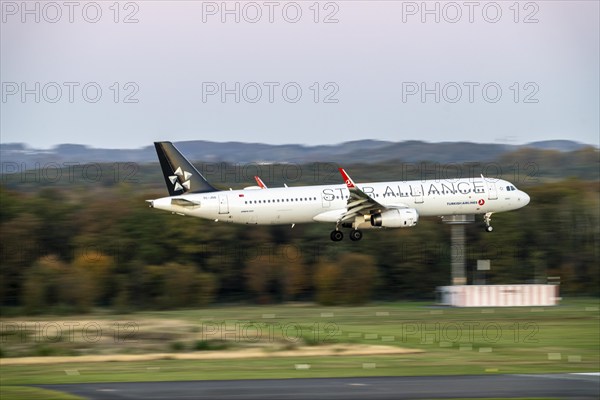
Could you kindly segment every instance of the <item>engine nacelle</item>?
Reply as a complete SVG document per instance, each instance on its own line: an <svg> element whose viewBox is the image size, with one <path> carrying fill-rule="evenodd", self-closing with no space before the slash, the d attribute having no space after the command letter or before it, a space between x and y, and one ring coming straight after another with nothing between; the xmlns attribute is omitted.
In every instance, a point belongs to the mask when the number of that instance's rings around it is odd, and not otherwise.
<svg viewBox="0 0 600 400"><path fill-rule="evenodd" d="M416 225L418 221L418 214L415 208L407 208L403 209L396 209L388 210L384 212L371 215L371 226L381 227L398 228L411 227Z"/></svg>

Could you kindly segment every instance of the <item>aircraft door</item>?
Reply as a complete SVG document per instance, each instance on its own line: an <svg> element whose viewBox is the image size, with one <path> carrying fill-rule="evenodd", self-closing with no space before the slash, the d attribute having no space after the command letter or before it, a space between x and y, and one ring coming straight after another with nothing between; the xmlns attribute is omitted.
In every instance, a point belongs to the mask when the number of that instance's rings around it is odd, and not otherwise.
<svg viewBox="0 0 600 400"><path fill-rule="evenodd" d="M493 182L487 181L488 197L489 200L495 200L498 198L496 184L497 183Z"/></svg>
<svg viewBox="0 0 600 400"><path fill-rule="evenodd" d="M330 208L331 204L331 200L333 199L333 196L329 194L322 193L321 195L322 197L322 207L325 208Z"/></svg>
<svg viewBox="0 0 600 400"><path fill-rule="evenodd" d="M412 184L411 186L410 184L411 195L413 196L414 200L415 203L420 204L418 203L423 203L423 190L421 185L416 184Z"/></svg>
<svg viewBox="0 0 600 400"><path fill-rule="evenodd" d="M228 201L227 195L223 194L218 196L219 198L219 214L229 214Z"/></svg>

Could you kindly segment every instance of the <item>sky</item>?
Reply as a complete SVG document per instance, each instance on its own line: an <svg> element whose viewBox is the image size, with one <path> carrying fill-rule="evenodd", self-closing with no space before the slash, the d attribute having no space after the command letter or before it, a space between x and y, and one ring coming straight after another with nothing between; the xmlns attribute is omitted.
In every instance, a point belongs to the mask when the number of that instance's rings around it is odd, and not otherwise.
<svg viewBox="0 0 600 400"><path fill-rule="evenodd" d="M86 2L1 1L2 21L0 33L0 72L2 84L0 135L1 143L23 142L34 148L50 148L61 143L76 143L105 148L139 148L157 140L191 140L232 141L318 145L365 139L393 140L456 141L519 144L548 139L569 139L598 146L600 133L599 74L599 1L476 1L472 2L408 1L275 1L269 2L153 1L119 2L110 1Z"/></svg>

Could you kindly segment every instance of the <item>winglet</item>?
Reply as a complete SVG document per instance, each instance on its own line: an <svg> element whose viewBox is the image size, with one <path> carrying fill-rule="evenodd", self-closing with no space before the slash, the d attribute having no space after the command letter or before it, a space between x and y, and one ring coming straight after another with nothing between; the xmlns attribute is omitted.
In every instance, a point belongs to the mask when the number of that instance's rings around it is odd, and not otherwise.
<svg viewBox="0 0 600 400"><path fill-rule="evenodd" d="M259 176L256 176L254 177L258 185L261 189L266 189L267 187L264 183Z"/></svg>
<svg viewBox="0 0 600 400"><path fill-rule="evenodd" d="M346 172L343 168L339 168L339 172L340 172L345 183L349 190L355 188L355 185L353 181Z"/></svg>

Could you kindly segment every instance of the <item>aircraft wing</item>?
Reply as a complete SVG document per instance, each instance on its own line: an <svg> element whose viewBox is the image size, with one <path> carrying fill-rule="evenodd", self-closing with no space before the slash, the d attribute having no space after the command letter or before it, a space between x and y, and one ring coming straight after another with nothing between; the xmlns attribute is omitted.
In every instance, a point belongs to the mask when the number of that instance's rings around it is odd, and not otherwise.
<svg viewBox="0 0 600 400"><path fill-rule="evenodd" d="M386 206L381 204L358 188L350 177L343 168L338 168L346 185L350 193L346 207L346 212L341 215L338 222L343 222L354 219L357 215L369 215L375 213L379 213L389 209L408 208L408 206L400 204L392 206Z"/></svg>

